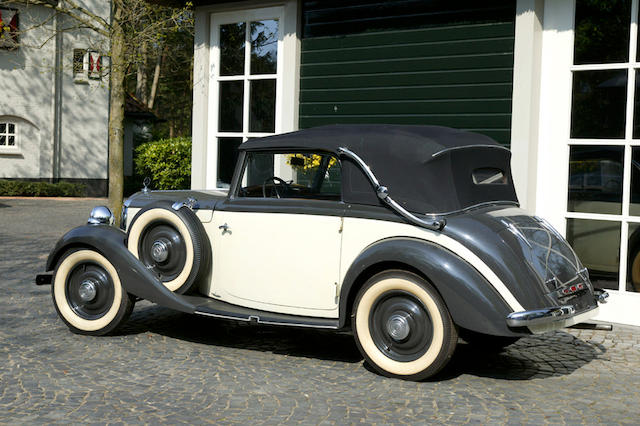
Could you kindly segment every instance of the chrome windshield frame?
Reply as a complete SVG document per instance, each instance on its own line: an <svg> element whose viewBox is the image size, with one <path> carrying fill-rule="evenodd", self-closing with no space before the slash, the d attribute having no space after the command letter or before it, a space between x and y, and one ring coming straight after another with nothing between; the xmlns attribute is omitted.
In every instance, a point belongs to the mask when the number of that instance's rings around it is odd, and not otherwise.
<svg viewBox="0 0 640 426"><path fill-rule="evenodd" d="M446 226L446 220L442 219L429 221L421 219L405 209L390 196L388 188L382 185L373 173L370 168L358 155L346 148L340 146L338 153L347 157L356 163L360 167L367 177L372 185L379 199L383 201L393 210L398 214L403 217L411 223L415 225L435 231L440 231Z"/></svg>

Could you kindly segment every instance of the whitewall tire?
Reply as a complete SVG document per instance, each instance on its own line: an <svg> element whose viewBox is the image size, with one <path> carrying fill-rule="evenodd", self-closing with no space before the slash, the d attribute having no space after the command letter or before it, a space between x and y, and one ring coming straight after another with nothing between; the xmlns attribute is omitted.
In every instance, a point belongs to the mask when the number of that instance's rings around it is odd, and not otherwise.
<svg viewBox="0 0 640 426"><path fill-rule="evenodd" d="M204 229L196 215L189 208L183 207L177 211L171 208L170 203L159 203L141 210L134 218L128 232L127 247L133 255L144 263L169 290L181 294L186 293L206 275L209 266L210 250Z"/></svg>
<svg viewBox="0 0 640 426"><path fill-rule="evenodd" d="M52 287L52 295L56 309L60 317L73 332L81 334L102 335L115 331L129 316L133 308L134 302L122 286L116 269L104 256L92 249L80 249L66 253L56 267Z"/></svg>
<svg viewBox="0 0 640 426"><path fill-rule="evenodd" d="M353 326L357 345L367 362L383 375L410 380L422 380L435 374L445 366L453 354L457 341L457 330L441 297L429 283L415 274L398 270L392 270L378 273L367 281L357 295L353 310L354 317Z"/></svg>

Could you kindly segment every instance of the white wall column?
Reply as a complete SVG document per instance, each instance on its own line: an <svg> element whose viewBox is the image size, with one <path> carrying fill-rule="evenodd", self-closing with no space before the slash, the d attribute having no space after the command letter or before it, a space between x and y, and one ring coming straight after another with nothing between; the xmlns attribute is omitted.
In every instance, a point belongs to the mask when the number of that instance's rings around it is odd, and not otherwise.
<svg viewBox="0 0 640 426"><path fill-rule="evenodd" d="M522 207L531 212L536 210L537 164L540 89L542 44L542 30L544 10L544 0L518 0L516 10L514 57L514 72L512 106L511 146L512 156L512 172L517 194Z"/></svg>

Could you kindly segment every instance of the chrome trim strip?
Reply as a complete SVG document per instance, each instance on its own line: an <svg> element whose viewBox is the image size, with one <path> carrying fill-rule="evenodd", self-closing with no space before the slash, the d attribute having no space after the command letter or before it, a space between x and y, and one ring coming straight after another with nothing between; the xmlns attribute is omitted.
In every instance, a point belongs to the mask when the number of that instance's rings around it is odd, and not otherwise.
<svg viewBox="0 0 640 426"><path fill-rule="evenodd" d="M232 320L248 322L252 321L250 320L252 319L245 317L241 317L229 316L220 314L216 314L207 312L200 311L196 311L193 313L200 315L218 318Z"/></svg>
<svg viewBox="0 0 640 426"><path fill-rule="evenodd" d="M389 206L397 213L406 219L412 224L432 230L439 231L443 229L446 224L446 220L442 219L440 220L426 221L417 217L405 209L391 198L387 187L381 185L378 180L369 167L359 156L348 149L343 147L338 148L339 153L349 158L358 164L370 181L376 192L377 196Z"/></svg>
<svg viewBox="0 0 640 426"><path fill-rule="evenodd" d="M248 317L238 317L212 313L200 311L196 311L193 313L200 315L224 319L240 321L247 322L253 322L266 325L289 326L309 328L328 329L338 329L338 326L322 325L316 325L292 322L274 321L265 321L260 319L260 317L252 315Z"/></svg>
<svg viewBox="0 0 640 426"><path fill-rule="evenodd" d="M511 327L520 327L556 321L560 321L572 316L576 313L575 307L568 305L563 305L565 306L552 307L527 311L514 312L507 315L507 325Z"/></svg>
<svg viewBox="0 0 640 426"><path fill-rule="evenodd" d="M477 145L471 145L452 147L444 149L433 154L432 153L432 158L436 157L447 152L463 149L479 147L486 148L496 148L505 150L510 152L510 149L500 145L479 144Z"/></svg>
<svg viewBox="0 0 640 426"><path fill-rule="evenodd" d="M299 323L289 322L267 321L258 320L258 323L268 325L290 326L306 328L330 329L338 329L338 326L320 325L315 325Z"/></svg>

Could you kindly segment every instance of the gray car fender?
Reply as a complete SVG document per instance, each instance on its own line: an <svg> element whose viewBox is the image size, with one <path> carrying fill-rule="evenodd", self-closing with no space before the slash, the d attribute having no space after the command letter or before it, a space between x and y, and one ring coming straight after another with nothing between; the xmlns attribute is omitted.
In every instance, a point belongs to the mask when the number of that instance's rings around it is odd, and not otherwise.
<svg viewBox="0 0 640 426"><path fill-rule="evenodd" d="M119 229L108 225L87 225L72 229L59 240L49 255L46 266L46 271L53 271L61 257L69 250L77 247L92 248L107 258L114 266L119 274L121 283L127 292L141 298L178 311L190 313L195 312L195 306L187 302L178 295L167 289L127 248L125 243L126 233Z"/></svg>
<svg viewBox="0 0 640 426"><path fill-rule="evenodd" d="M480 273L461 257L441 246L422 240L410 238L390 238L374 243L366 248L349 267L341 286L339 308L341 327L345 326L352 304L359 289L373 271L378 271L386 267L397 268L405 265L419 272L435 287L442 297L456 325L478 332L492 335L513 336L523 334L508 328L505 318L511 311L500 295Z"/></svg>

